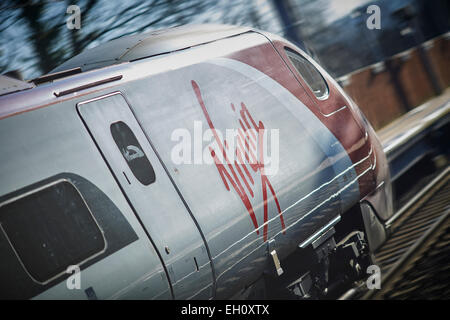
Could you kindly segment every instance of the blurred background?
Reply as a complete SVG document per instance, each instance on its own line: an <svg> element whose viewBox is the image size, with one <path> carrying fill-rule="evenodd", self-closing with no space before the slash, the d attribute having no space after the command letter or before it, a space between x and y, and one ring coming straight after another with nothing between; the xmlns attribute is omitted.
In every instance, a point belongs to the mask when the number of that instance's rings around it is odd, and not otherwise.
<svg viewBox="0 0 450 320"><path fill-rule="evenodd" d="M146 1L76 0L44 1L22 0L2 0L0 7L0 74L18 70L24 79L32 79L48 72L63 62L86 49L122 36L186 24L199 23L221 23L250 26L286 37L313 56L343 87L358 104L374 127L378 129L433 97L442 94L450 86L450 0L291 0L243 0L227 1L205 0L152 0ZM74 4L81 8L81 26L80 30L67 28L66 21L70 14L66 13L67 7ZM380 7L381 29L369 29L365 24L371 14L367 12L368 6L373 4Z"/></svg>

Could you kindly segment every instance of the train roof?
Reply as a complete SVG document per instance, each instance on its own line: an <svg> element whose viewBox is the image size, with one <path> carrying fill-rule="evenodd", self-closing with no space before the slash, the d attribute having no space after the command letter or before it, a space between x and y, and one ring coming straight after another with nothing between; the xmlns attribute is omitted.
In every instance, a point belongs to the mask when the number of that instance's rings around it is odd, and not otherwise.
<svg viewBox="0 0 450 320"><path fill-rule="evenodd" d="M251 28L227 25L207 24L202 25L189 25L160 30L150 32L136 35L126 36L116 39L87 50L72 58L50 72L53 73L72 69L80 68L82 72L124 62L128 62L153 56L180 50L243 33L251 30Z"/></svg>
<svg viewBox="0 0 450 320"><path fill-rule="evenodd" d="M105 43L91 49L86 50L80 54L70 59L49 73L38 78L27 81L12 78L10 75L0 75L0 120L10 116L59 102L57 98L65 99L67 94L120 80L123 78L119 71L120 64L189 48L255 30L251 28L222 25L205 24L207 25L190 25L155 31L142 34L122 37Z"/></svg>
<svg viewBox="0 0 450 320"><path fill-rule="evenodd" d="M0 96L15 92L24 90L29 89L34 87L35 86L31 83L30 83L4 75L0 75Z"/></svg>

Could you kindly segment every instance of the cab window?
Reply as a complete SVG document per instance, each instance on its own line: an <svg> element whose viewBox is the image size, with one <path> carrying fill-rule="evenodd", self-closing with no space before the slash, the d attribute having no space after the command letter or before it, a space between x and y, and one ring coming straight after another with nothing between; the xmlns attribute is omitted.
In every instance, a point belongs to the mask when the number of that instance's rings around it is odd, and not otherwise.
<svg viewBox="0 0 450 320"><path fill-rule="evenodd" d="M319 71L306 59L299 54L285 47L285 51L292 64L308 86L311 91L313 92L317 99L321 100L325 100L329 94L329 90L327 84L325 80Z"/></svg>

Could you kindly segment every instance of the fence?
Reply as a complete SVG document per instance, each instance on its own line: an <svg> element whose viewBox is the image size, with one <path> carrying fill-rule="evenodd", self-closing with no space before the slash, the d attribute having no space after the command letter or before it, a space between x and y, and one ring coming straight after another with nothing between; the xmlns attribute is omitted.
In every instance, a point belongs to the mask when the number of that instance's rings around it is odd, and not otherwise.
<svg viewBox="0 0 450 320"><path fill-rule="evenodd" d="M379 129L413 108L421 104L436 95L429 73L420 57L420 53L417 47L395 55L386 60L355 71L338 79L344 89L358 105L376 130ZM437 81L442 90L450 86L450 32L425 42L422 45L428 57Z"/></svg>

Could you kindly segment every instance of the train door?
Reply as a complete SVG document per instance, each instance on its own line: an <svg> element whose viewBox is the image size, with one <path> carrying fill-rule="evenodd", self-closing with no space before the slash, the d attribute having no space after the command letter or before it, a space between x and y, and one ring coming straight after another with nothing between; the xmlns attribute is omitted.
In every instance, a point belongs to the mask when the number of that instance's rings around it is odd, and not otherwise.
<svg viewBox="0 0 450 320"><path fill-rule="evenodd" d="M119 91L77 104L78 112L109 166L122 190L158 252L170 280L171 288L175 299L207 299L212 297L214 281L210 258L200 230L190 215L166 173L163 167L126 100Z"/></svg>

